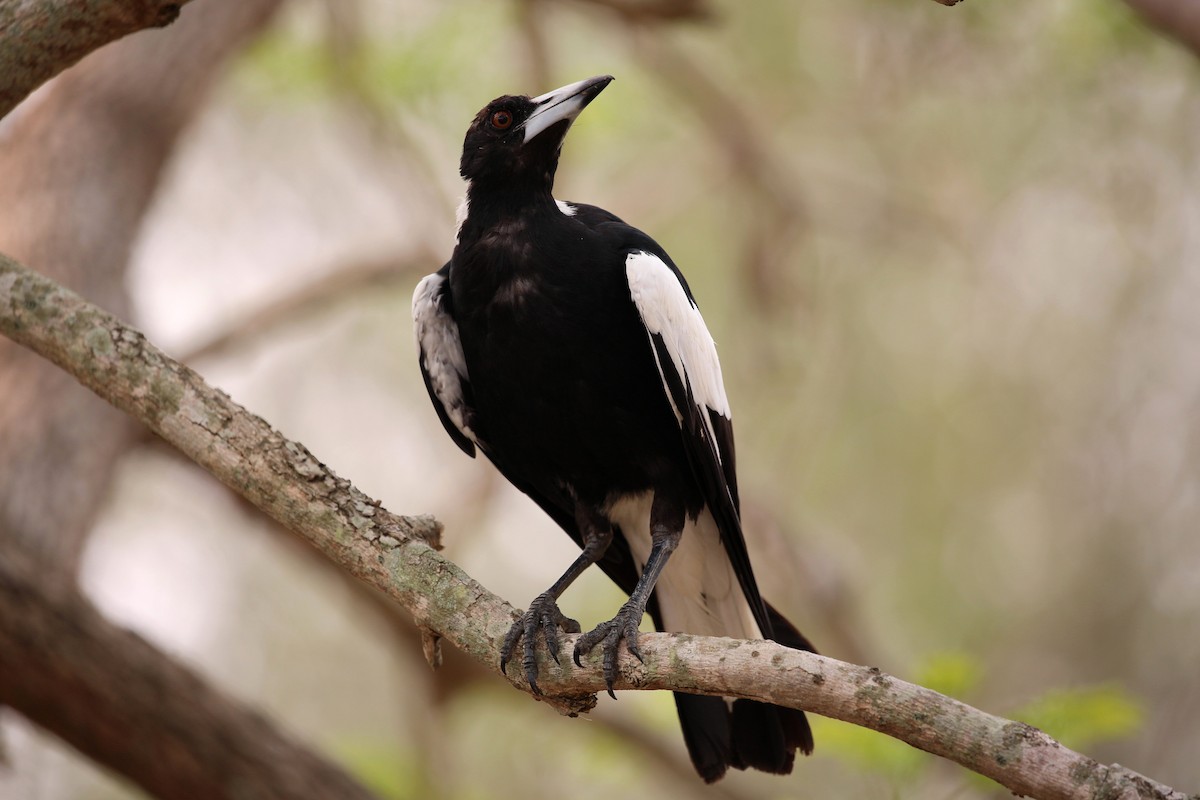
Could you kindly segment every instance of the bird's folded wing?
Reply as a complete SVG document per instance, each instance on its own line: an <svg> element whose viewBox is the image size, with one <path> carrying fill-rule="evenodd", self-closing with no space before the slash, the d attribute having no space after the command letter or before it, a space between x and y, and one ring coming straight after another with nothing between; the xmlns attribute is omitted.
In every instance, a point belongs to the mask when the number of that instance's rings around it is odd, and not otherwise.
<svg viewBox="0 0 1200 800"><path fill-rule="evenodd" d="M419 363L426 387L443 426L454 442L467 454L474 457L479 440L474 429L474 412L470 382L457 326L448 307L451 295L447 292L450 263L437 272L427 276L419 282L414 293L412 309Z"/></svg>
<svg viewBox="0 0 1200 800"><path fill-rule="evenodd" d="M717 521L723 544L761 631L769 637L771 630L767 612L756 586L740 524L731 415L715 344L680 272L663 257L647 250L631 250L626 257L626 271L631 297L645 327L663 383L664 390L679 423L692 470L702 486L709 510Z"/></svg>

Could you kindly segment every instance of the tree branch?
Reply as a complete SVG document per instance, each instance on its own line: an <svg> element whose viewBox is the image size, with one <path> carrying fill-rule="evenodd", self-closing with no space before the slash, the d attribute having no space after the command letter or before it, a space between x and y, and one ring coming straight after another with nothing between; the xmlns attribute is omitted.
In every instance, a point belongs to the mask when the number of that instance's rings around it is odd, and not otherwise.
<svg viewBox="0 0 1200 800"><path fill-rule="evenodd" d="M40 275L0 255L0 331L61 366L102 397L138 419L243 496L308 541L350 573L383 591L410 611L419 625L427 626L490 668L498 663L498 644L516 616L514 609L438 554L424 539L440 528L435 519L394 515L331 472L300 444L290 441L147 342L142 334ZM1110 798L1197 800L1116 765L1104 766L1066 748L1031 726L1000 718L880 672L774 644L675 634L645 634L640 641L645 663L623 659L617 689L664 689L756 699L805 710L875 729L988 776L1020 795L1051 800ZM577 669L542 657L540 684L551 704L569 715L590 709L604 684L596 656ZM528 692L517 665L509 681Z"/></svg>
<svg viewBox="0 0 1200 800"><path fill-rule="evenodd" d="M0 0L0 119L5 116L36 88L95 49L138 30L169 25L179 16L181 6L191 0L99 0L84 3L32 2L25 0Z"/></svg>

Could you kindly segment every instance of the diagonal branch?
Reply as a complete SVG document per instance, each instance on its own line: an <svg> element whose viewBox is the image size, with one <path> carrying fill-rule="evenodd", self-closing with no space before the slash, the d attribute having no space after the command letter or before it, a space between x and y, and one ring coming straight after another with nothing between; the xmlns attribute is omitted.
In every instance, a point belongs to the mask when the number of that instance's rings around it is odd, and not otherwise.
<svg viewBox="0 0 1200 800"><path fill-rule="evenodd" d="M290 441L149 343L139 332L45 278L0 255L0 331L62 367L102 397L138 419L243 496L353 574L396 600L423 624L490 668L498 663L497 645L516 616L514 609L440 555L425 540L440 528L435 519L394 515L326 468L301 445ZM1020 795L1048 799L1142 798L1197 800L1116 765L1105 766L1068 749L1033 727L994 716L878 671L769 643L671 634L645 634L640 642L646 663L623 662L618 689L661 689L757 699L810 711L877 730L990 777ZM590 709L604 683L595 657L578 669L543 659L541 686L551 704L570 715ZM511 683L527 691L515 668Z"/></svg>
<svg viewBox="0 0 1200 800"><path fill-rule="evenodd" d="M101 46L139 30L168 25L176 19L187 0L102 0L98 2L29 2L25 0L0 0L0 119L5 116L30 93L47 80Z"/></svg>
<svg viewBox="0 0 1200 800"><path fill-rule="evenodd" d="M342 266L308 282L293 287L273 298L261 307L202 341L194 344L178 359L186 364L216 356L285 325L305 318L344 299L356 292L372 289L393 282L407 280L423 274L442 260L423 248L414 253L367 259Z"/></svg>

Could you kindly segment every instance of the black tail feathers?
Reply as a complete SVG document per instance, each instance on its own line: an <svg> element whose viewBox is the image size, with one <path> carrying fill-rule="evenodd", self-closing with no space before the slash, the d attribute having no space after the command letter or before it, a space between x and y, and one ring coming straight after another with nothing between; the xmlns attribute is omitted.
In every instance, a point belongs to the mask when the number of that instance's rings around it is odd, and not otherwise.
<svg viewBox="0 0 1200 800"><path fill-rule="evenodd" d="M687 748L695 769L708 784L720 779L730 767L741 769L755 769L775 774L788 774L792 771L796 749L807 755L813 751L813 737L804 712L759 702L741 699L730 702L722 698L675 693L675 700ZM770 638L787 647L816 652L811 643L768 603L767 610L772 630Z"/></svg>

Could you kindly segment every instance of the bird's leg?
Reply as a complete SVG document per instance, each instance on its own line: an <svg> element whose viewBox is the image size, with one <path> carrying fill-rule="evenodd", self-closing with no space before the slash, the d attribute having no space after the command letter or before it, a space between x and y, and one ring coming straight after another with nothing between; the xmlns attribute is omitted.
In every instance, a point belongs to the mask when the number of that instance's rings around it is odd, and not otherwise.
<svg viewBox="0 0 1200 800"><path fill-rule="evenodd" d="M613 687L617 674L617 657L620 640L624 640L630 653L642 662L642 657L638 648L638 629L649 599L657 581L670 556L680 541L684 524L684 512L683 507L655 493L650 516L651 550L639 580L629 599L612 619L600 625L577 640L573 655L575 663L581 667L580 657L601 644L603 655L603 671L609 694L615 699Z"/></svg>
<svg viewBox="0 0 1200 800"><path fill-rule="evenodd" d="M563 615L557 605L558 598L587 568L601 559L612 541L613 532L611 524L593 509L577 504L576 519L583 543L582 553L551 587L533 600L525 614L513 624L502 645L500 667L503 672L518 643L524 641L522 662L526 678L534 694L541 694L537 681L536 635L540 629L543 633L549 653L558 664L560 648L558 633L560 629L568 633L579 633L581 628L578 622Z"/></svg>

